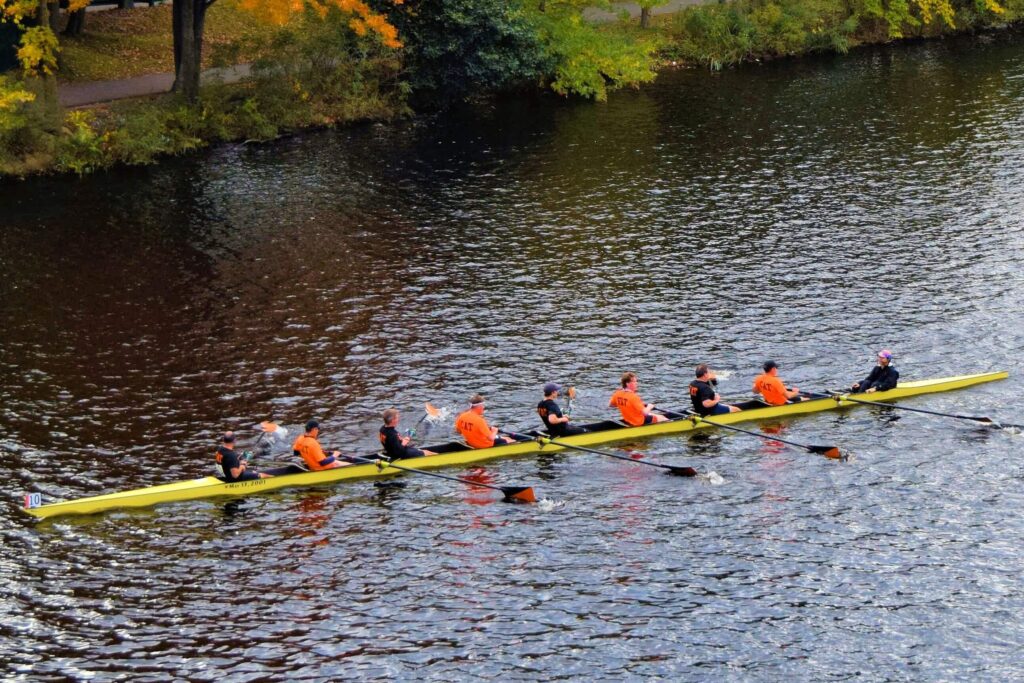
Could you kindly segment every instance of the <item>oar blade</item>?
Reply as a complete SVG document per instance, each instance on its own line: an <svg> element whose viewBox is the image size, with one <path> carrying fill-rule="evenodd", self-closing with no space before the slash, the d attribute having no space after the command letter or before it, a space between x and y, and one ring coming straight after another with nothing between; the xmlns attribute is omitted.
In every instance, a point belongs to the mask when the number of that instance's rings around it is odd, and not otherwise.
<svg viewBox="0 0 1024 683"><path fill-rule="evenodd" d="M441 410L431 404L432 403L427 402L424 406L425 413L433 418L437 418L441 416Z"/></svg>
<svg viewBox="0 0 1024 683"><path fill-rule="evenodd" d="M698 475L698 471L692 467L680 466L669 466L667 469L667 473L674 476L695 477Z"/></svg>
<svg viewBox="0 0 1024 683"><path fill-rule="evenodd" d="M500 487L506 500L510 502L535 503L537 499L532 487Z"/></svg>
<svg viewBox="0 0 1024 683"><path fill-rule="evenodd" d="M261 430L266 433L272 433L278 431L279 427L276 423L268 421L264 421L260 423Z"/></svg>
<svg viewBox="0 0 1024 683"><path fill-rule="evenodd" d="M835 446L829 446L811 445L806 447L810 452L822 455L831 459L843 459L843 455L840 449Z"/></svg>

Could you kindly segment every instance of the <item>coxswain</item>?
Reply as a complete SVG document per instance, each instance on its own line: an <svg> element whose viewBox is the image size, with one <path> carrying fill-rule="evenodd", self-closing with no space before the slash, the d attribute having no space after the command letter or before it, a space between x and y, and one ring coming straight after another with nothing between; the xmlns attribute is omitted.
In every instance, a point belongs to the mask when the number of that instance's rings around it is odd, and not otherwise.
<svg viewBox="0 0 1024 683"><path fill-rule="evenodd" d="M701 416L717 415L738 412L742 409L738 406L722 403L717 390L717 377L707 364L702 363L697 366L695 371L696 379L690 383L689 388L693 409Z"/></svg>
<svg viewBox="0 0 1024 683"><path fill-rule="evenodd" d="M329 455L325 454L317 438L320 432L318 420L311 420L305 424L305 433L296 440L293 445L293 455L301 457L308 470L317 471L345 466L352 463L342 461L340 451L335 450Z"/></svg>
<svg viewBox="0 0 1024 683"><path fill-rule="evenodd" d="M585 433L586 428L570 425L570 418L564 415L556 400L562 387L556 383L552 382L544 385L543 390L544 397L537 407L538 414L547 428L548 433L555 438Z"/></svg>
<svg viewBox="0 0 1024 683"><path fill-rule="evenodd" d="M215 458L223 473L223 479L227 482L235 482L272 477L269 474L249 471L247 459L249 454L245 452L239 454L235 449L235 436L233 432L229 431L224 433L220 439L221 443L215 454Z"/></svg>
<svg viewBox="0 0 1024 683"><path fill-rule="evenodd" d="M470 408L456 417L455 426L469 446L473 448L487 448L497 445L501 445L514 442L511 438L498 435L498 429L489 425L482 415L485 409L485 400L482 395L476 394L470 398Z"/></svg>
<svg viewBox="0 0 1024 683"><path fill-rule="evenodd" d="M872 370L866 379L852 385L851 392L857 392L870 393L889 390L896 387L899 379L899 371L892 365L893 353L887 349L883 349L877 355L877 364Z"/></svg>
<svg viewBox="0 0 1024 683"><path fill-rule="evenodd" d="M774 406L783 405L790 402L794 399L805 400L804 398L798 398L800 393L796 387L787 389L784 382L778 375L778 367L776 361L770 360L763 364L763 374L757 376L753 382L753 391L763 397L763 401L769 405Z"/></svg>
<svg viewBox="0 0 1024 683"><path fill-rule="evenodd" d="M619 408L623 421L632 426L639 426L658 422L667 421L667 417L652 412L654 405L645 403L637 393L638 383L637 375L632 372L625 372L620 379L621 388L613 393L609 402L609 407Z"/></svg>
<svg viewBox="0 0 1024 683"><path fill-rule="evenodd" d="M401 416L397 409L389 408L382 412L383 425L379 431L379 438L385 453L390 459L394 460L436 455L436 452L420 449L410 445L411 438L400 434L397 428Z"/></svg>

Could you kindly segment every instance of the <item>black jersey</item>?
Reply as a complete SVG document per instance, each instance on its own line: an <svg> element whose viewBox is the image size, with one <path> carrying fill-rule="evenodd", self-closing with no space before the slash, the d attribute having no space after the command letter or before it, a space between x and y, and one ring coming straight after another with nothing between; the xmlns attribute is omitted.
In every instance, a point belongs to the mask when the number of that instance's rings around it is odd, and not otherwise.
<svg viewBox="0 0 1024 683"><path fill-rule="evenodd" d="M704 400L713 400L717 392L717 380L704 381L695 380L690 383L690 395L693 408L699 415L704 416L711 414L711 409L704 406Z"/></svg>
<svg viewBox="0 0 1024 683"><path fill-rule="evenodd" d="M382 426L379 431L379 437L386 455L393 460L423 456L423 451L417 448L407 445L402 445L402 438L396 427Z"/></svg>

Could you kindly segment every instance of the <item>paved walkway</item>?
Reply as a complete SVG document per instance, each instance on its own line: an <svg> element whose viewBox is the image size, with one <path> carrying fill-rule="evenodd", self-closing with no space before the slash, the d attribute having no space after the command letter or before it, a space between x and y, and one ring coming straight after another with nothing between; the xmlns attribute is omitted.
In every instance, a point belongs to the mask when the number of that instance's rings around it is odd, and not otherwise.
<svg viewBox="0 0 1024 683"><path fill-rule="evenodd" d="M611 21L617 19L620 13L624 10L628 11L630 16L634 18L639 18L641 13L640 5L633 3L615 3L615 10L602 10L591 8L584 11L583 17L591 21ZM666 4L652 9L650 14L657 15L675 13L687 7L716 1L718 0L670 0Z"/></svg>
<svg viewBox="0 0 1024 683"><path fill-rule="evenodd" d="M71 108L135 97L147 96L169 92L174 80L174 73L159 73L118 80L98 81L58 85L58 97L62 106ZM227 83L233 83L247 78L250 73L250 64L208 70L202 74L203 81L218 80ZM616 20L624 9L633 18L639 17L641 12L639 5L632 3L616 3L617 9L612 11L588 9L583 14L588 21L603 22ZM657 15L677 12L686 7L718 0L670 0L667 4L652 9L652 14Z"/></svg>
<svg viewBox="0 0 1024 683"><path fill-rule="evenodd" d="M174 82L174 73L159 73L118 80L98 81L58 85L58 99L63 107L77 107L127 98L145 96L169 92ZM247 78L250 73L250 64L244 64L235 66L208 70L202 74L202 81L220 80L227 83L233 83Z"/></svg>

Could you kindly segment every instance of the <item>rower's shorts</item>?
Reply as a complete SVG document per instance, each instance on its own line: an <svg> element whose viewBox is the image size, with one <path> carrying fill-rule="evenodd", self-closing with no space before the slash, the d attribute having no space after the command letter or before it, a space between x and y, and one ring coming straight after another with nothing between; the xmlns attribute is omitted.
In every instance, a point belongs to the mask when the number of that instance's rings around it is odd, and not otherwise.
<svg viewBox="0 0 1024 683"><path fill-rule="evenodd" d="M655 419L653 415L649 414L645 414L643 425L647 425L651 424L655 422Z"/></svg>
<svg viewBox="0 0 1024 683"><path fill-rule="evenodd" d="M729 414L730 410L729 406L718 402L715 406L710 409L709 415L714 415Z"/></svg>
<svg viewBox="0 0 1024 683"><path fill-rule="evenodd" d="M548 427L548 432L552 437L558 438L586 433L586 429L578 426L559 424L560 429Z"/></svg>
<svg viewBox="0 0 1024 683"><path fill-rule="evenodd" d="M254 480L260 478L258 474L247 470L241 473L239 477L234 479L228 478L223 479L228 483L233 483L243 481Z"/></svg>

